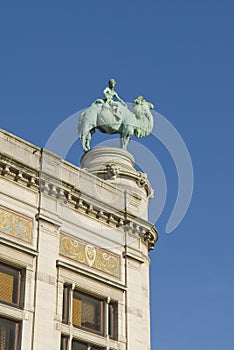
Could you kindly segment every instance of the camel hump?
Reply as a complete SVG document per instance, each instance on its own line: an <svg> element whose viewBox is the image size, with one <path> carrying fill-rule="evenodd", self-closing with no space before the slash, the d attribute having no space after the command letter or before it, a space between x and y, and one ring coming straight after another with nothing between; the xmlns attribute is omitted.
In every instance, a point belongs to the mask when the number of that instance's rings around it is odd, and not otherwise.
<svg viewBox="0 0 234 350"><path fill-rule="evenodd" d="M116 130L117 125L122 123L122 121L123 117L118 105L116 104L118 103L109 105L108 103L104 103L100 111L97 116L97 125L100 126L104 126L105 124L105 127L108 131L108 126L111 126L109 127L111 134L112 132L112 130L114 124Z"/></svg>

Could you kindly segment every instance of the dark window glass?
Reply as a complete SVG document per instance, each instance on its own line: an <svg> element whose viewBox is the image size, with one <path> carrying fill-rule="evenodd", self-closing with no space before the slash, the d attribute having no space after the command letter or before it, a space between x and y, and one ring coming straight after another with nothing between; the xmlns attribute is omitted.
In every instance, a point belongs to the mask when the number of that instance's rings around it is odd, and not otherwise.
<svg viewBox="0 0 234 350"><path fill-rule="evenodd" d="M102 300L96 298L76 291L74 291L73 297L72 320L73 325L97 332L103 334L103 304Z"/></svg>
<svg viewBox="0 0 234 350"><path fill-rule="evenodd" d="M108 333L110 337L111 338L116 340L118 336L118 304L114 302L110 302L108 306L109 310L108 313L109 319L109 323L108 321L109 326Z"/></svg>
<svg viewBox="0 0 234 350"><path fill-rule="evenodd" d="M67 324L68 324L69 320L69 316L70 300L70 294L71 286L65 285L64 284L63 295L63 306L62 321Z"/></svg>
<svg viewBox="0 0 234 350"><path fill-rule="evenodd" d="M3 350L18 350L19 348L19 323L15 322L2 318L0 318L0 349Z"/></svg>
<svg viewBox="0 0 234 350"><path fill-rule="evenodd" d="M68 336L63 336L62 334L61 339L61 345L60 349L63 350L68 350L68 346L69 340Z"/></svg>
<svg viewBox="0 0 234 350"><path fill-rule="evenodd" d="M72 343L72 350L89 350L87 349L94 350L104 350L106 349L102 347L98 347L90 345L88 347L88 344L75 340L73 340Z"/></svg>
<svg viewBox="0 0 234 350"><path fill-rule="evenodd" d="M88 348L88 346L84 343L77 341L73 340L72 343L72 350L87 350Z"/></svg>
<svg viewBox="0 0 234 350"><path fill-rule="evenodd" d="M8 266L4 264L0 263L0 301L5 303L17 305L15 306L23 306L23 296L24 282L23 273L21 270Z"/></svg>

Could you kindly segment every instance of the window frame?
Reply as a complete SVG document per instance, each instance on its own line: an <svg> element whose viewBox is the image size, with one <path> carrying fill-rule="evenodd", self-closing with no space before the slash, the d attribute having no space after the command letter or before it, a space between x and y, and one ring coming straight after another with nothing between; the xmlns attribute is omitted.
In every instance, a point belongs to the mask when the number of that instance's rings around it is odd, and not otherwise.
<svg viewBox="0 0 234 350"><path fill-rule="evenodd" d="M13 300L16 299L16 301L10 302L3 299L0 299L0 303L16 307L22 309L23 309L24 305L25 284L25 270L23 269L0 262L0 272L9 276L13 276L13 290L12 292L13 296Z"/></svg>
<svg viewBox="0 0 234 350"><path fill-rule="evenodd" d="M60 350L68 350L69 348L69 336L62 334L61 335L61 339Z"/></svg>
<svg viewBox="0 0 234 350"><path fill-rule="evenodd" d="M74 327L95 334L105 337L109 337L112 341L117 341L119 336L119 321L118 317L119 301L117 300L110 299L107 297L89 293L83 289L74 288L72 284L65 283L63 285L63 290L62 313L62 323L68 325L70 324ZM82 296L89 298L92 298L100 303L100 330L96 330L82 325L78 325L73 323L73 309L74 305L73 300L78 295L78 299L82 301ZM81 315L82 318L82 312Z"/></svg>
<svg viewBox="0 0 234 350"><path fill-rule="evenodd" d="M113 340L118 340L118 302L112 301L111 300L108 304L108 336Z"/></svg>
<svg viewBox="0 0 234 350"><path fill-rule="evenodd" d="M20 321L13 320L2 316L0 316L0 326L1 324L2 319L4 323L4 321L7 323L14 325L14 331L13 329L14 335L14 337L13 344L10 342L12 342L12 338L10 333L10 341L9 345L13 345L13 347L12 350L18 350L20 349L21 341L21 326L22 322ZM10 328L11 327L7 328L10 329Z"/></svg>
<svg viewBox="0 0 234 350"><path fill-rule="evenodd" d="M99 322L100 326L100 330L96 330L92 328L87 327L82 325L80 326L73 323L72 314L73 314L73 310L72 309L71 316L71 321L73 326L90 332L104 336L105 321L104 316L104 300L93 295L86 293L83 292L76 289L73 292L73 299L77 299L82 301L82 297L87 298L93 299L95 302L99 302L100 304L100 320ZM80 298L76 298L76 296L80 296ZM82 314L81 312L81 316L82 318Z"/></svg>
<svg viewBox="0 0 234 350"><path fill-rule="evenodd" d="M71 298L71 294L72 286L67 284L64 284L63 289L63 294L62 311L62 322L66 324L69 324L70 318L70 312Z"/></svg>

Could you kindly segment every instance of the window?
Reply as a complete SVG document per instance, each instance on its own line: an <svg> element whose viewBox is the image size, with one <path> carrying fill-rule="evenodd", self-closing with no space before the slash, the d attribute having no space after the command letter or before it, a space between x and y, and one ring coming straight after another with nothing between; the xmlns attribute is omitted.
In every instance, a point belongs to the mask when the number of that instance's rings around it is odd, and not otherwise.
<svg viewBox="0 0 234 350"><path fill-rule="evenodd" d="M78 341L74 341L73 339L72 344L72 350L88 350L88 346L84 343Z"/></svg>
<svg viewBox="0 0 234 350"><path fill-rule="evenodd" d="M24 295L24 271L4 264L0 262L0 303L10 305L16 307L23 307ZM20 346L20 329L21 324L20 322L0 317L0 350L18 350Z"/></svg>
<svg viewBox="0 0 234 350"><path fill-rule="evenodd" d="M94 346L91 344L87 344L83 342L76 340L72 340L72 345L71 350L105 350L105 348L101 347ZM62 334L61 341L61 350L68 350L68 346L69 338L67 336L63 336Z"/></svg>
<svg viewBox="0 0 234 350"><path fill-rule="evenodd" d="M72 343L72 350L105 350L105 348L101 347L94 346L90 344L86 344L76 340L73 340Z"/></svg>
<svg viewBox="0 0 234 350"><path fill-rule="evenodd" d="M74 290L73 297L72 320L73 325L80 327L103 334L103 301L94 297L75 291Z"/></svg>
<svg viewBox="0 0 234 350"><path fill-rule="evenodd" d="M22 307L23 305L23 298L24 280L23 271L20 270L1 263L0 264L0 302L11 304Z"/></svg>
<svg viewBox="0 0 234 350"><path fill-rule="evenodd" d="M76 290L74 290L72 294L71 286L65 284L63 292L63 322L67 324L70 322L76 327L96 333L104 336L108 336L112 339L117 340L118 336L118 303L113 301L107 302L103 297L103 299L92 296ZM70 313L70 311L71 299L72 297L72 309Z"/></svg>
<svg viewBox="0 0 234 350"><path fill-rule="evenodd" d="M19 331L20 325L18 322L14 322L7 319L1 318L0 319L0 349L3 350L18 350L19 348Z"/></svg>

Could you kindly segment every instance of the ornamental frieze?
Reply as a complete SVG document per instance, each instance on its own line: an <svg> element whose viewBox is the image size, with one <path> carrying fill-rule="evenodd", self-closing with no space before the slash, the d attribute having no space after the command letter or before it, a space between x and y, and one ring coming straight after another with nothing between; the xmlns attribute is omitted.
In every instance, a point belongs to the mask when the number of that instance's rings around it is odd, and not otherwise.
<svg viewBox="0 0 234 350"><path fill-rule="evenodd" d="M28 243L31 243L32 239L32 230L33 226L32 219L15 212L11 211L11 210L4 207L0 206L0 232L1 232L10 236L15 237Z"/></svg>
<svg viewBox="0 0 234 350"><path fill-rule="evenodd" d="M95 269L117 278L120 279L120 256L117 255L107 250L93 245L89 243L67 235L63 233L60 233L60 245L59 252L61 256L67 257L77 262Z"/></svg>

